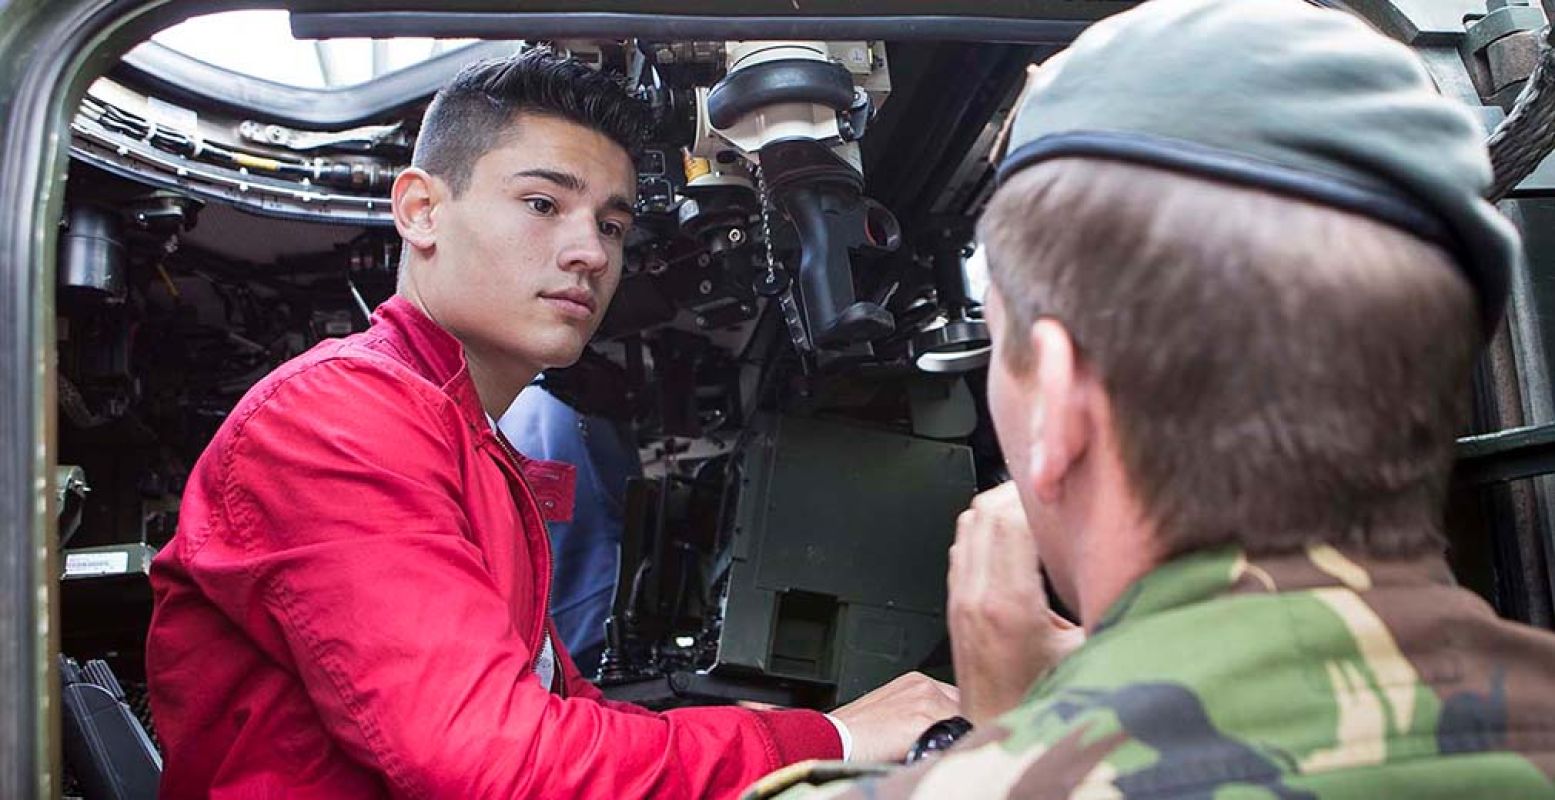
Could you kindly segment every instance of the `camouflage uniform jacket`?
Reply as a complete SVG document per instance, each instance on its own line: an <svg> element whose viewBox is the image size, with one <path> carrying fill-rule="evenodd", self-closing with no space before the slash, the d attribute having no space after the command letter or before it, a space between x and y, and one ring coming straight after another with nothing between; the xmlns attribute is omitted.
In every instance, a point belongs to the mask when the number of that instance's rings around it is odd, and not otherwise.
<svg viewBox="0 0 1555 800"><path fill-rule="evenodd" d="M1156 800L1254 798L1555 798L1555 634L1500 620L1476 595L1455 586L1444 562L1436 558L1408 562L1355 560L1327 546L1296 556L1251 560L1232 550L1206 552L1173 561L1140 580L1110 609L1087 643L1037 683L1023 704L931 762L900 770L832 764L795 765L753 787L747 797L826 798L1119 798Z"/></svg>

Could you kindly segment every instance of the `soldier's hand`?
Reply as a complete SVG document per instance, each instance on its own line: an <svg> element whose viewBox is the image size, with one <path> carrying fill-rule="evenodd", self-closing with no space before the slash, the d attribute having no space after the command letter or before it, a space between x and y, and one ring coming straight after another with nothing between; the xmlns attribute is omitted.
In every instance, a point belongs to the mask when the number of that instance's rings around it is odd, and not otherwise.
<svg viewBox="0 0 1555 800"><path fill-rule="evenodd" d="M958 519L956 540L949 553L948 596L948 619L957 684L961 691L961 714L978 726L1017 706L1036 679L1084 641L1085 632L1050 609L1042 579L1038 552L1013 482L1005 484L978 495Z"/></svg>
<svg viewBox="0 0 1555 800"><path fill-rule="evenodd" d="M846 725L853 740L852 761L901 761L914 741L932 724L957 714L959 696L957 688L912 671L830 713Z"/></svg>

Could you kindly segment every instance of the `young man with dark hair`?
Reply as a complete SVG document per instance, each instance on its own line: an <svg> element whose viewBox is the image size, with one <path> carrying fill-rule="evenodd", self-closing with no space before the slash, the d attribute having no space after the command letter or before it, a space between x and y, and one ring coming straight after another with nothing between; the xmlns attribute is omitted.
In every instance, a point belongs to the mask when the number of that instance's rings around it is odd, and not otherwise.
<svg viewBox="0 0 1555 800"><path fill-rule="evenodd" d="M152 705L167 754L162 797L326 798L721 797L785 762L846 753L862 758L898 757L922 728L954 711L955 691L919 675L907 676L833 713L708 708L656 713L602 699L559 645L547 616L551 565L544 521L569 517L573 494L570 468L524 458L496 431L494 422L541 369L574 363L603 315L618 281L637 186L632 156L647 119L615 82L576 62L533 50L513 59L472 65L432 100L413 162L392 187L395 222L405 243L399 293L379 308L367 332L322 344L261 380L236 407L195 468L184 495L179 532L152 566L156 607L147 649Z"/></svg>
<svg viewBox="0 0 1555 800"><path fill-rule="evenodd" d="M1482 338L1497 325L1518 243L1514 230L1480 194L1492 177L1479 126L1468 111L1441 97L1414 54L1348 14L1295 0L1155 0L1096 25L1036 75L1014 123L999 187L979 226L993 278L986 309L995 340L988 385L989 409L1014 480L978 498L961 519L950 556L948 617L963 711L979 729L935 762L858 782L794 788L785 798L1372 798L1555 798L1555 634L1500 620L1478 596L1455 586L1444 559L1443 515L1456 435L1466 418L1470 369ZM1081 616L1088 639L1049 614L1037 556L1061 598ZM767 793L806 776L795 770L766 781Z"/></svg>

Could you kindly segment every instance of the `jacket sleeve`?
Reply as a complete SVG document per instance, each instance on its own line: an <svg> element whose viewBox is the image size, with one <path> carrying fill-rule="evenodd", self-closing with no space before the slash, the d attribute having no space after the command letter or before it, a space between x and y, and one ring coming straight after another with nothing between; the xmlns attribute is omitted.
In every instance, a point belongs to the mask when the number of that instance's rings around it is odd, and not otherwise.
<svg viewBox="0 0 1555 800"><path fill-rule="evenodd" d="M606 708L628 713L654 715L655 713L643 707L624 702L607 700L599 688L583 676L558 636L553 631L553 643L561 665L565 692L568 697L588 699L599 703Z"/></svg>
<svg viewBox="0 0 1555 800"><path fill-rule="evenodd" d="M223 534L207 536L191 558L191 571L211 600L259 642L271 641L277 657L293 664L323 723L347 755L382 772L395 797L438 798L599 797L730 797L771 769L802 759L839 757L838 735L822 715L804 710L758 714L735 708L705 708L659 714L607 705L565 659L565 679L575 695L563 699L540 688L531 670L532 656L470 538L461 487L461 417L445 395L388 366L357 359L325 361L275 384L271 394L246 410L220 452L221 510L209 524Z"/></svg>

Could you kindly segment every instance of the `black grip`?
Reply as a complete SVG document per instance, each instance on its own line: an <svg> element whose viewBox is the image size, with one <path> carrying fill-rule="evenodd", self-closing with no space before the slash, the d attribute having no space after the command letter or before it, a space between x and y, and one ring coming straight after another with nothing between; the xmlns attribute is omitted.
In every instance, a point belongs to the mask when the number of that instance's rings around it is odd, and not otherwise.
<svg viewBox="0 0 1555 800"><path fill-rule="evenodd" d="M799 273L800 292L812 343L819 348L837 347L886 335L894 331L894 320L888 311L874 303L857 301L855 297L849 251L863 236L862 204L855 198L829 191L824 185L797 187L785 193L782 202L795 227L801 246Z"/></svg>
<svg viewBox="0 0 1555 800"><path fill-rule="evenodd" d="M104 662L94 661L81 668L69 659L62 658L62 734L64 755L82 787L84 796L93 800L156 800L162 767L160 756L139 722L124 702L122 689Z"/></svg>

